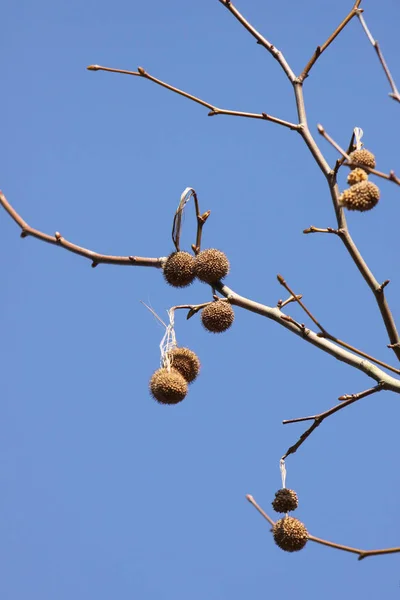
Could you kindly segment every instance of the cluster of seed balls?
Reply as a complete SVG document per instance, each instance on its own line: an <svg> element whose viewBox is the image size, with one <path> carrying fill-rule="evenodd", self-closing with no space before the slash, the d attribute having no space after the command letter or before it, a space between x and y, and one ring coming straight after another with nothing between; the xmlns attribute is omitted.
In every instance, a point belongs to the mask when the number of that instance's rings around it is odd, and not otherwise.
<svg viewBox="0 0 400 600"><path fill-rule="evenodd" d="M197 355L192 350L182 347L173 347L167 354L165 362L165 366L157 370L151 378L149 386L152 395L160 404L173 405L179 403L186 397L188 390L188 384L192 383L198 376L200 369L200 361Z"/></svg>
<svg viewBox="0 0 400 600"><path fill-rule="evenodd" d="M192 283L196 278L201 281L212 285L224 278L228 274L230 265L227 257L222 251L212 248L201 251L195 256L183 251L174 252L168 256L163 268L164 277L167 283L175 287L186 287ZM227 330L232 324L234 320L234 312L230 303L224 300L220 299L205 306L201 313L201 317L202 323L206 330L215 333L219 333Z"/></svg>
<svg viewBox="0 0 400 600"><path fill-rule="evenodd" d="M370 210L378 203L380 196L380 190L376 185L368 180L368 175L366 171L359 167L355 167L350 172L347 179L350 187L343 192L340 199L340 204L349 210L363 211L362 212ZM349 155L352 161L369 168L376 168L375 156L369 151L364 149L354 151Z"/></svg>
<svg viewBox="0 0 400 600"><path fill-rule="evenodd" d="M281 513L286 513L286 516L276 522L273 528L273 535L275 543L283 550L289 552L295 552L300 550L306 545L308 538L308 533L304 524L296 518L288 516L287 513L295 510L298 506L298 497L295 491L286 488L282 488L275 493L275 498L272 503L272 506L275 511Z"/></svg>

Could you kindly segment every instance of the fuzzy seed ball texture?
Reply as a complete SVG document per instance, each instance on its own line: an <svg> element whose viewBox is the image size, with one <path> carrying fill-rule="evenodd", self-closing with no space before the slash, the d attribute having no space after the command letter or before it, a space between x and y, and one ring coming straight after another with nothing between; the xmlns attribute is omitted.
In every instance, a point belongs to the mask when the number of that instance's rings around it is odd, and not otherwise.
<svg viewBox="0 0 400 600"><path fill-rule="evenodd" d="M308 537L308 533L304 524L294 517L285 517L276 522L273 528L273 536L276 544L282 549L288 552L295 552L301 550L306 545Z"/></svg>
<svg viewBox="0 0 400 600"><path fill-rule="evenodd" d="M234 320L234 312L232 306L227 302L221 300L217 300L209 304L202 310L201 317L202 323L206 330L215 333L225 332L232 324Z"/></svg>
<svg viewBox="0 0 400 600"><path fill-rule="evenodd" d="M181 402L185 397L187 393L187 383L183 376L177 370L173 369L169 371L165 368L159 368L153 375L150 381L150 391L152 395L159 403L171 405Z"/></svg>
<svg viewBox="0 0 400 600"><path fill-rule="evenodd" d="M348 173L347 181L350 186L354 185L363 181L369 180L368 179L368 175L363 169L359 168L355 168L354 170L350 171L349 175Z"/></svg>
<svg viewBox="0 0 400 600"><path fill-rule="evenodd" d="M371 168L375 168L376 164L375 157L371 152L365 149L359 149L361 150L356 150L352 152L349 156L351 160L358 163L363 166Z"/></svg>
<svg viewBox="0 0 400 600"><path fill-rule="evenodd" d="M163 274L167 283L175 287L186 287L192 283L195 277L195 257L188 253L183 251L177 251L179 252L174 252L168 256L163 268Z"/></svg>
<svg viewBox="0 0 400 600"><path fill-rule="evenodd" d="M222 251L215 249L207 249L200 252L195 258L195 275L203 282L211 284L223 279L228 274L230 265L227 257Z"/></svg>
<svg viewBox="0 0 400 600"><path fill-rule="evenodd" d="M298 506L298 497L295 491L287 488L279 489L275 494L275 498L272 503L272 506L275 511L281 513L286 513L295 510Z"/></svg>
<svg viewBox="0 0 400 600"><path fill-rule="evenodd" d="M378 203L380 196L379 188L373 183L368 181L363 181L352 186L344 191L340 199L340 204L350 210L354 210L364 212L372 209Z"/></svg>
<svg viewBox="0 0 400 600"><path fill-rule="evenodd" d="M200 361L197 355L191 349L180 347L174 347L169 353L169 358L171 362L171 366L181 374L188 383L192 383L198 376L200 369Z"/></svg>

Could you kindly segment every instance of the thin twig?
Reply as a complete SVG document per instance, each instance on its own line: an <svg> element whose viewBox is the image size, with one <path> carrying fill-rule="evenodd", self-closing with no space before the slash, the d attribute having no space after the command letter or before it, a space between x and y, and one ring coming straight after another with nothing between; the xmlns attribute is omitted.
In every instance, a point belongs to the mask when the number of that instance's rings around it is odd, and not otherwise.
<svg viewBox="0 0 400 600"><path fill-rule="evenodd" d="M149 80L171 91L189 99L203 106L207 107L210 111L207 116L225 115L259 119L272 122L286 127L292 130L297 130L299 125L271 116L264 112L260 113L254 113L222 109L197 97L154 77L145 71L142 67L138 67L138 71L132 71L106 67L98 65L89 65L86 70L97 71L104 71L141 77Z"/></svg>
<svg viewBox="0 0 400 600"><path fill-rule="evenodd" d="M369 173L390 181L394 182L395 184L400 185L400 179L395 175L394 171L390 171L389 174L384 173L375 169L371 168L352 160L347 152L344 151L340 146L326 131L323 126L319 124L317 127L320 134L338 151L347 162L343 162L344 166L351 167L351 168L358 167L362 168Z"/></svg>
<svg viewBox="0 0 400 600"><path fill-rule="evenodd" d="M322 413L316 415L285 420L281 423L287 424L312 420L315 422L300 436L299 440L286 451L281 460L285 460L290 455L295 453L311 434L326 418L361 399L384 389L385 385L381 382L377 385L362 392L348 396L348 399L344 400L339 399L341 403L330 409Z"/></svg>
<svg viewBox="0 0 400 600"><path fill-rule="evenodd" d="M359 7L361 0L357 0L354 5L352 9L349 13L322 46L318 46L315 51L313 55L309 61L301 74L298 79L302 83L308 75L311 69L318 59L322 54L335 39L349 22L357 15L363 11Z"/></svg>
<svg viewBox="0 0 400 600"><path fill-rule="evenodd" d="M374 48L376 52L385 74L389 82L392 92L388 95L395 100L400 103L400 94L397 88L394 80L390 72L379 45L378 41L374 39L368 27L362 14L358 13L357 15L362 26L366 34L368 39Z"/></svg>
<svg viewBox="0 0 400 600"><path fill-rule="evenodd" d="M297 296L280 274L277 278L279 282L292 296L293 301L296 301L313 322L320 330L321 333L319 335L334 342L347 349L397 374L400 374L400 370L395 368L388 364L370 355L329 333L313 315L301 300L302 296ZM380 287L382 291L390 281L386 280Z"/></svg>
<svg viewBox="0 0 400 600"><path fill-rule="evenodd" d="M99 264L103 263L126 266L136 266L161 268L165 258L149 258L134 256L116 256L100 254L67 241L58 231L52 236L35 229L28 225L9 203L3 193L0 191L0 203L21 229L21 237L24 238L30 236L34 237L48 243L61 247L71 252L82 256L92 261L92 267L96 267Z"/></svg>
<svg viewBox="0 0 400 600"><path fill-rule="evenodd" d="M315 232L322 233L327 233L339 235L339 231L336 229L330 227L326 228L319 228L312 226L310 226L310 227L304 230L303 231L304 234L317 233Z"/></svg>
<svg viewBox="0 0 400 600"><path fill-rule="evenodd" d="M289 79L292 83L295 81L296 77L294 73L288 64L282 53L247 21L241 13L235 7L230 0L219 0L235 17L243 26L257 41L257 43L264 47L278 62Z"/></svg>
<svg viewBox="0 0 400 600"><path fill-rule="evenodd" d="M361 560L369 556L373 556L396 553L400 552L400 547L382 549L372 550L363 550L328 541L309 534L308 535L308 540L326 546L358 555L358 560ZM252 496L249 494L245 497L272 527L276 524L275 523L258 504Z"/></svg>

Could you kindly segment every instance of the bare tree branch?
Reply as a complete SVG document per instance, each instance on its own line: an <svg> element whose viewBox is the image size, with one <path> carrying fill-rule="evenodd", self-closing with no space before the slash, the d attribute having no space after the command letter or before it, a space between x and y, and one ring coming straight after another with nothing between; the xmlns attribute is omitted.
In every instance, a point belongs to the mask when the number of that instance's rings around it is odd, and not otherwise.
<svg viewBox="0 0 400 600"><path fill-rule="evenodd" d="M162 268L165 258L147 258L135 256L116 256L100 254L67 241L58 231L52 236L35 229L28 225L9 203L3 193L0 191L0 203L21 229L21 237L24 238L30 236L34 237L43 241L63 248L71 252L82 256L92 261L92 267L96 267L98 264L103 263L127 266L136 266Z"/></svg>
<svg viewBox="0 0 400 600"><path fill-rule="evenodd" d="M373 556L396 553L400 552L400 547L374 550L363 550L331 542L314 536L308 533L308 540L333 548L344 551L356 554L358 555L358 560L361 560L369 556ZM276 524L257 503L253 497L248 494L246 498L272 527Z"/></svg>
<svg viewBox="0 0 400 600"><path fill-rule="evenodd" d="M292 83L295 81L296 77L294 73L291 69L283 55L278 49L255 29L234 6L230 0L219 0L235 17L256 40L258 44L262 45L278 62L289 79Z"/></svg>
<svg viewBox="0 0 400 600"><path fill-rule="evenodd" d="M385 388L400 393L400 380L393 377L368 361L359 357L347 350L322 337L317 333L299 324L293 319L284 313L276 307L270 307L241 296L219 281L213 287L232 304L273 320L307 342L317 347L321 350L333 356L338 360L347 364L363 372L378 383L384 382Z"/></svg>
<svg viewBox="0 0 400 600"><path fill-rule="evenodd" d="M326 338L347 349L393 372L400 375L400 370L395 368L388 364L370 355L329 333L313 315L307 308L302 300L302 295L296 295L281 275L278 275L277 278L281 285L292 295L293 301L296 301L313 322L319 329L320 331L319 335ZM389 283L389 279L379 286L383 289Z"/></svg>
<svg viewBox="0 0 400 600"><path fill-rule="evenodd" d="M382 383L378 383L378 385L363 392L356 394L343 396L339 399L341 403L330 409L322 413L316 415L285 420L281 423L286 424L312 420L315 422L300 436L299 440L286 451L281 460L285 460L290 455L295 453L311 434L323 421L326 418L359 400L367 396L385 389L385 385Z"/></svg>
<svg viewBox="0 0 400 600"><path fill-rule="evenodd" d="M368 27L363 16L360 11L357 15L362 26L370 42L374 48L387 78L392 91L393 92L388 95L395 100L400 103L400 94L397 88L394 80L391 74L381 51L378 41L374 39Z"/></svg>
<svg viewBox="0 0 400 600"><path fill-rule="evenodd" d="M298 130L298 125L272 116L264 112L260 113L253 113L222 109L197 97L175 87L152 76L145 71L142 67L138 67L138 71L131 71L106 67L98 65L89 65L86 70L97 71L105 71L142 77L151 81L163 87L210 109L208 116L225 115L259 119L276 123L292 130Z"/></svg>
<svg viewBox="0 0 400 600"><path fill-rule="evenodd" d="M349 13L341 23L324 43L322 46L318 46L315 51L313 55L309 61L301 74L298 79L302 83L308 75L311 69L321 55L335 39L349 22L353 19L352 18L362 12L362 10L358 8L361 3L361 0L357 0L354 5L352 9Z"/></svg>

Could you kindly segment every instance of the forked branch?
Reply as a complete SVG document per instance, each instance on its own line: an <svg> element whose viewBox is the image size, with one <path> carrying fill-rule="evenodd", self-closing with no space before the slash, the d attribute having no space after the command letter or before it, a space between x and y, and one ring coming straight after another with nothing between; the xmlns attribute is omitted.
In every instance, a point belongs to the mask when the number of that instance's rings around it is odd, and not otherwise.
<svg viewBox="0 0 400 600"><path fill-rule="evenodd" d="M285 460L289 455L294 454L318 426L328 417L343 409L361 399L375 393L385 389L384 383L380 382L378 385L359 393L340 397L339 400L341 403L322 413L316 415L285 420L281 423L287 424L312 420L315 422L300 436L299 440L286 451L281 460Z"/></svg>
<svg viewBox="0 0 400 600"><path fill-rule="evenodd" d="M308 540L333 548L359 555L357 560L361 560L367 557L387 554L391 554L400 552L400 547L372 550L363 550L328 541L314 536L308 533ZM276 524L257 503L253 497L248 494L246 498L272 527Z"/></svg>

